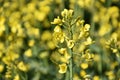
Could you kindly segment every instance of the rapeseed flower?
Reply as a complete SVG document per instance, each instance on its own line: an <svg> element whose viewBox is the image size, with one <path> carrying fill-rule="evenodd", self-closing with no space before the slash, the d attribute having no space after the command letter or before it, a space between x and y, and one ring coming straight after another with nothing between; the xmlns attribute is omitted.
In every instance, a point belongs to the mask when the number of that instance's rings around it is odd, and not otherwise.
<svg viewBox="0 0 120 80"><path fill-rule="evenodd" d="M73 48L74 44L74 40L68 40L67 43L68 48Z"/></svg>
<svg viewBox="0 0 120 80"><path fill-rule="evenodd" d="M20 76L18 74L16 75L15 76L13 80L20 80Z"/></svg>
<svg viewBox="0 0 120 80"><path fill-rule="evenodd" d="M61 32L63 30L59 27L61 26L57 26L54 28L54 32Z"/></svg>
<svg viewBox="0 0 120 80"><path fill-rule="evenodd" d="M81 63L80 65L82 69L87 69L88 68L88 64L86 63Z"/></svg>
<svg viewBox="0 0 120 80"><path fill-rule="evenodd" d="M67 52L66 48L62 48L58 50L60 53L61 54L65 54Z"/></svg>
<svg viewBox="0 0 120 80"><path fill-rule="evenodd" d="M32 51L33 50L29 49L25 51L24 54L26 57L32 57Z"/></svg>
<svg viewBox="0 0 120 80"><path fill-rule="evenodd" d="M60 70L59 68L59 73L64 74L62 73L66 73L67 69L67 65L64 63L62 64L59 65Z"/></svg>
<svg viewBox="0 0 120 80"><path fill-rule="evenodd" d="M58 16L57 18L55 18L53 22L50 23L52 24L61 24L62 22L62 21Z"/></svg>
<svg viewBox="0 0 120 80"><path fill-rule="evenodd" d="M20 62L19 62L17 66L19 70L26 72L28 71L28 65L26 64L22 61Z"/></svg>
<svg viewBox="0 0 120 80"><path fill-rule="evenodd" d="M62 32L54 32L53 35L53 40L55 40L57 42L63 43L64 41L64 33Z"/></svg>
<svg viewBox="0 0 120 80"><path fill-rule="evenodd" d="M4 65L0 64L0 74L4 69Z"/></svg>

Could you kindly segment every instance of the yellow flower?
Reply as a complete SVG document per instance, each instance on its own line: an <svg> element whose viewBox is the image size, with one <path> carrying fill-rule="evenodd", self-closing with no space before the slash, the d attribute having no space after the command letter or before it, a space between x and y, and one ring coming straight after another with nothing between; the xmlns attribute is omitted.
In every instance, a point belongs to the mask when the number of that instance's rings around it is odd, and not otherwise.
<svg viewBox="0 0 120 80"><path fill-rule="evenodd" d="M65 63L69 63L69 60L71 56L69 55L66 48L62 48L57 51L61 52L59 53L63 55L60 59L61 61Z"/></svg>
<svg viewBox="0 0 120 80"><path fill-rule="evenodd" d="M0 50L4 50L5 48L5 44L1 42L0 43Z"/></svg>
<svg viewBox="0 0 120 80"><path fill-rule="evenodd" d="M58 42L63 43L64 41L64 33L62 32L54 32L53 35L54 40L53 38L53 40L57 42L58 44Z"/></svg>
<svg viewBox="0 0 120 80"><path fill-rule="evenodd" d="M28 69L28 65L27 65L22 61L20 62L19 62L17 66L19 70L20 69L22 71L26 72Z"/></svg>
<svg viewBox="0 0 120 80"><path fill-rule="evenodd" d="M109 32L110 32L111 28L111 25L107 23L103 24L101 24L101 26L98 32L99 35L102 36L103 36Z"/></svg>
<svg viewBox="0 0 120 80"><path fill-rule="evenodd" d="M90 27L90 25L89 24L85 24L84 31L89 31Z"/></svg>
<svg viewBox="0 0 120 80"><path fill-rule="evenodd" d="M4 66L0 64L0 73L4 70Z"/></svg>
<svg viewBox="0 0 120 80"><path fill-rule="evenodd" d="M12 80L20 80L20 78L18 74L14 77L14 79Z"/></svg>
<svg viewBox="0 0 120 80"><path fill-rule="evenodd" d="M25 56L30 57L32 56L32 51L33 50L29 49L25 51L24 54Z"/></svg>
<svg viewBox="0 0 120 80"><path fill-rule="evenodd" d="M66 73L67 69L67 66L64 62L63 64L60 64L59 67L60 68L59 73L64 74L62 73Z"/></svg>
<svg viewBox="0 0 120 80"><path fill-rule="evenodd" d="M10 51L9 56L12 61L14 61L14 60L19 58L19 54L17 53L11 52Z"/></svg>
<svg viewBox="0 0 120 80"><path fill-rule="evenodd" d="M29 40L28 44L30 47L34 46L35 42L34 40Z"/></svg>
<svg viewBox="0 0 120 80"><path fill-rule="evenodd" d="M39 55L39 58L44 59L48 57L49 53L48 51L43 51L45 52L41 52Z"/></svg>
<svg viewBox="0 0 120 80"><path fill-rule="evenodd" d="M47 42L47 46L51 49L53 49L51 50L55 49L56 46L55 45L53 41L51 40Z"/></svg>
<svg viewBox="0 0 120 80"><path fill-rule="evenodd" d="M46 13L45 12L36 10L34 13L35 20L36 19L38 20L41 21L45 20L46 16Z"/></svg>
<svg viewBox="0 0 120 80"><path fill-rule="evenodd" d="M66 9L64 9L61 13L62 17L64 17L68 14L68 10Z"/></svg>
<svg viewBox="0 0 120 80"><path fill-rule="evenodd" d="M69 10L65 9L61 12L62 17L69 18L71 18L73 14L73 10Z"/></svg>
<svg viewBox="0 0 120 80"><path fill-rule="evenodd" d="M28 27L27 30L27 34L30 36L34 36L35 38L39 38L40 34L40 32L38 28L30 27Z"/></svg>
<svg viewBox="0 0 120 80"><path fill-rule="evenodd" d="M115 80L115 75L113 71L107 71L105 74L108 76L109 80Z"/></svg>
<svg viewBox="0 0 120 80"><path fill-rule="evenodd" d="M67 53L65 53L64 56L60 57L61 62L68 63L69 63L69 59L72 57Z"/></svg>
<svg viewBox="0 0 120 80"><path fill-rule="evenodd" d="M56 26L54 29L55 32L61 32L62 31L60 27L61 26Z"/></svg>
<svg viewBox="0 0 120 80"><path fill-rule="evenodd" d="M93 77L93 80L100 80L99 75L98 77L97 75Z"/></svg>
<svg viewBox="0 0 120 80"><path fill-rule="evenodd" d="M41 36L41 38L43 41L50 40L52 37L52 35L50 31L47 30L43 32Z"/></svg>
<svg viewBox="0 0 120 80"><path fill-rule="evenodd" d="M89 45L93 43L92 39L90 38L92 37L88 37L86 42L85 43L84 41L85 45Z"/></svg>
<svg viewBox="0 0 120 80"><path fill-rule="evenodd" d="M62 22L60 18L59 17L58 15L57 19L56 17L53 22L50 23L52 24L61 24Z"/></svg>
<svg viewBox="0 0 120 80"><path fill-rule="evenodd" d="M80 80L79 77L79 75L78 74L74 74L73 79L74 80Z"/></svg>
<svg viewBox="0 0 120 80"><path fill-rule="evenodd" d="M67 43L68 48L73 48L74 44L74 40L68 40Z"/></svg>
<svg viewBox="0 0 120 80"><path fill-rule="evenodd" d="M67 52L66 48L62 48L58 50L61 54L65 54Z"/></svg>
<svg viewBox="0 0 120 80"><path fill-rule="evenodd" d="M108 15L112 17L112 18L116 18L119 17L119 8L115 6L111 6L113 7L109 7L108 10ZM114 15L113 16L113 14L114 14Z"/></svg>
<svg viewBox="0 0 120 80"><path fill-rule="evenodd" d="M110 49L114 52L112 53L117 53L119 51L116 49L112 48Z"/></svg>
<svg viewBox="0 0 120 80"><path fill-rule="evenodd" d="M11 72L7 72L5 75L5 78L11 78L12 76L11 77Z"/></svg>
<svg viewBox="0 0 120 80"><path fill-rule="evenodd" d="M80 65L82 69L87 69L88 68L88 64L87 63L83 63Z"/></svg>
<svg viewBox="0 0 120 80"><path fill-rule="evenodd" d="M73 14L73 10L70 9L69 12L69 16L72 16Z"/></svg>
<svg viewBox="0 0 120 80"><path fill-rule="evenodd" d="M85 50L86 46L82 43L83 44L79 45L78 50L79 52L83 52Z"/></svg>
<svg viewBox="0 0 120 80"><path fill-rule="evenodd" d="M87 61L91 61L94 57L94 54L90 53L89 50L86 50L84 55L82 57L86 59Z"/></svg>
<svg viewBox="0 0 120 80"><path fill-rule="evenodd" d="M5 24L4 26L5 21L5 17L1 16L0 17L0 37L2 35L5 30Z"/></svg>
<svg viewBox="0 0 120 80"><path fill-rule="evenodd" d="M0 54L0 59L2 57L3 53L1 51Z"/></svg>
<svg viewBox="0 0 120 80"><path fill-rule="evenodd" d="M15 60L19 58L19 54L17 53L15 53L11 51L10 51L6 54L7 55L3 57L2 60L5 64L10 64L10 62Z"/></svg>
<svg viewBox="0 0 120 80"><path fill-rule="evenodd" d="M85 36L86 36L84 31L81 31L78 37L78 39L80 39Z"/></svg>
<svg viewBox="0 0 120 80"><path fill-rule="evenodd" d="M86 73L83 69L82 71L81 69L80 74L82 77L86 75Z"/></svg>

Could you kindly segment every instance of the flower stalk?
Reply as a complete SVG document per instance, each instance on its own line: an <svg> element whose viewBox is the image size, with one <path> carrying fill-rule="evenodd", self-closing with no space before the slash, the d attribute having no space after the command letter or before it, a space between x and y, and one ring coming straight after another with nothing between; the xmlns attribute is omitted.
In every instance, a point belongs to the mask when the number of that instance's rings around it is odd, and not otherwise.
<svg viewBox="0 0 120 80"><path fill-rule="evenodd" d="M71 57L69 60L69 64L70 76L70 80L73 80L73 56L72 49L68 49Z"/></svg>

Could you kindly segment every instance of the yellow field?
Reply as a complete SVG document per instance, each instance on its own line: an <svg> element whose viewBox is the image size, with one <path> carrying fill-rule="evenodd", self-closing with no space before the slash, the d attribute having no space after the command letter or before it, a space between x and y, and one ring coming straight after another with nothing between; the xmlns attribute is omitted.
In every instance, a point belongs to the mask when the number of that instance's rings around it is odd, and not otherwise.
<svg viewBox="0 0 120 80"><path fill-rule="evenodd" d="M0 0L0 80L120 80L120 0Z"/></svg>

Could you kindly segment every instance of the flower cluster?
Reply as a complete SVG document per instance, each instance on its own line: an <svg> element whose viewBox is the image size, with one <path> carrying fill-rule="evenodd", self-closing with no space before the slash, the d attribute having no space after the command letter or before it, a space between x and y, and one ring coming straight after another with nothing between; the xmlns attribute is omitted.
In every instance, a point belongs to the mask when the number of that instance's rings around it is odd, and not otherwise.
<svg viewBox="0 0 120 80"><path fill-rule="evenodd" d="M60 68L59 73L66 73L68 69L67 68L67 67L71 68L72 63L73 64L80 65L83 69L87 69L88 68L88 64L87 62L91 61L93 59L94 55L95 54L92 54L88 48L88 46L89 46L94 42L90 36L89 29L90 31L90 26L89 24L85 24L84 26L84 20L81 20L80 17L74 17L74 12L73 10L69 10L65 9L61 12L61 16L57 16L59 17L55 18L53 22L51 22L51 24L55 24L56 25L54 29L53 38L55 45L59 48L58 51L58 53L62 56L58 58L60 59L58 60L60 64L59 65ZM81 61L80 62L76 62L79 61L79 60L81 59ZM70 73L72 71L69 69ZM79 59L75 58L78 57ZM80 63L83 62L82 64Z"/></svg>

